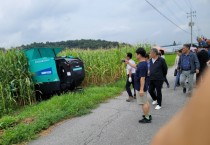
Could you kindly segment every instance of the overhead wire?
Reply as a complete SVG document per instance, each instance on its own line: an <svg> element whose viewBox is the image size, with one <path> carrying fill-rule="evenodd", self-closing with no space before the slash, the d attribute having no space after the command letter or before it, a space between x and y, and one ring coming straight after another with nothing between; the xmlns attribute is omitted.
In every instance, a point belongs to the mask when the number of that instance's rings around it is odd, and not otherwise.
<svg viewBox="0 0 210 145"><path fill-rule="evenodd" d="M170 8L168 7L167 6L166 2L162 0L160 0L162 4L166 4L164 6L167 11L173 16L174 20L178 21L181 25L182 24L187 23L182 21L184 20L180 19L180 17L177 17L177 13L176 15L174 11L173 12L170 6ZM170 18L171 18L171 17L170 16Z"/></svg>
<svg viewBox="0 0 210 145"><path fill-rule="evenodd" d="M145 0L148 4L162 16L167 20L177 27L178 28L184 32L188 34L190 34L190 33L182 28L170 19L165 15L157 8L151 3L147 0Z"/></svg>

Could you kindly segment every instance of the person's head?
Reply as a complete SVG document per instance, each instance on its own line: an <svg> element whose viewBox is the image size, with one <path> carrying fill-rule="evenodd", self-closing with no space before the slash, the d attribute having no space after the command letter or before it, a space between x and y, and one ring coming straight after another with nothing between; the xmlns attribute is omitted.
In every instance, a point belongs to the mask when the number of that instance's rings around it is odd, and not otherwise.
<svg viewBox="0 0 210 145"><path fill-rule="evenodd" d="M182 54L182 50L178 50L177 53L178 57L179 56Z"/></svg>
<svg viewBox="0 0 210 145"><path fill-rule="evenodd" d="M207 40L206 41L207 45L210 46L210 39L209 39Z"/></svg>
<svg viewBox="0 0 210 145"><path fill-rule="evenodd" d="M128 60L132 59L132 53L128 52L130 53L127 53L126 59Z"/></svg>
<svg viewBox="0 0 210 145"><path fill-rule="evenodd" d="M156 48L152 48L150 52L150 57L153 58L157 58L158 57L158 53L159 53L157 49Z"/></svg>
<svg viewBox="0 0 210 145"><path fill-rule="evenodd" d="M146 60L147 62L150 58L150 55L148 53L145 55Z"/></svg>
<svg viewBox="0 0 210 145"><path fill-rule="evenodd" d="M161 57L162 56L161 52L158 52L158 56Z"/></svg>
<svg viewBox="0 0 210 145"><path fill-rule="evenodd" d="M139 61L140 60L143 58L145 58L146 54L146 52L144 48L138 48L136 51L136 57Z"/></svg>
<svg viewBox="0 0 210 145"><path fill-rule="evenodd" d="M202 42L202 38L201 37L197 37L197 42Z"/></svg>
<svg viewBox="0 0 210 145"><path fill-rule="evenodd" d="M191 45L189 44L184 44L182 49L182 53L185 54L189 53L190 51L190 49Z"/></svg>
<svg viewBox="0 0 210 145"><path fill-rule="evenodd" d="M161 55L164 55L165 54L164 50L160 50Z"/></svg>

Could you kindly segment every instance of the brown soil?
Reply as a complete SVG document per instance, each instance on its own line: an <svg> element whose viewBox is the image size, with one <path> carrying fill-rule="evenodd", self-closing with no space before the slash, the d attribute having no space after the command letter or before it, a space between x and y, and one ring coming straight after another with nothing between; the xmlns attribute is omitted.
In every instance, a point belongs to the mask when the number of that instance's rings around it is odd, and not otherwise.
<svg viewBox="0 0 210 145"><path fill-rule="evenodd" d="M57 123L56 123L48 128L49 129L44 130L39 133L39 136L46 136L53 131L54 128L62 124L63 123L69 119L67 119L62 121L61 121Z"/></svg>
<svg viewBox="0 0 210 145"><path fill-rule="evenodd" d="M33 122L35 119L36 118L31 117L33 118L27 118L21 121L21 123L29 124Z"/></svg>
<svg viewBox="0 0 210 145"><path fill-rule="evenodd" d="M4 132L4 130L0 130L0 136L2 136Z"/></svg>

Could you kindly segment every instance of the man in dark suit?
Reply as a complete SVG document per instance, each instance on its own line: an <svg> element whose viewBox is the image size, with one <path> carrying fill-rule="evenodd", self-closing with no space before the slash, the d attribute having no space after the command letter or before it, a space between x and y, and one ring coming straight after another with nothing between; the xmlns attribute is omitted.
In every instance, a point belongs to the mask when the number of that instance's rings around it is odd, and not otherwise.
<svg viewBox="0 0 210 145"><path fill-rule="evenodd" d="M158 56L158 50L156 48L152 48L150 53L151 57L150 64L150 81L149 92L153 100L152 104L155 105L157 104L158 105L154 108L157 110L161 109L162 103L162 86L164 81L166 77L168 68L166 63L164 59ZM156 93L155 91L156 89Z"/></svg>

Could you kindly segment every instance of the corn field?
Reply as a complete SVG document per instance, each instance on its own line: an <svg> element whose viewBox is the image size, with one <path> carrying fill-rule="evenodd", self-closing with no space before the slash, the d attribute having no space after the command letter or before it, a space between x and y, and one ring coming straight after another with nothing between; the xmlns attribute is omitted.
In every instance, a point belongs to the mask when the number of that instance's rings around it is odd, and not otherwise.
<svg viewBox="0 0 210 145"><path fill-rule="evenodd" d="M121 48L107 49L109 50L102 49L94 50L90 50L68 49L60 53L59 56L73 56L78 57L84 61L85 69L85 80L83 83L84 86L93 85L107 84L108 83L114 82L125 76L125 65L121 60L125 58L127 53L128 52L132 52L134 55L135 53L136 47L119 47ZM142 47L148 48L151 46L147 45L142 45ZM135 61L135 55L133 57Z"/></svg>
<svg viewBox="0 0 210 145"><path fill-rule="evenodd" d="M35 98L35 94L34 85L32 81L31 75L28 69L28 61L26 57L22 51L16 50L12 50L4 51L0 51L0 117L5 114L18 107L32 104L36 101ZM85 79L83 83L83 86L99 85L114 82L124 77L125 75L125 64L121 62L126 56L126 52L131 52L135 54L136 47L119 47L121 48L106 49L91 50L71 49L67 49L61 52L58 56L71 56L78 57L84 61L85 67ZM142 45L142 47L149 48L149 45ZM133 57L135 61L135 56L133 56Z"/></svg>
<svg viewBox="0 0 210 145"><path fill-rule="evenodd" d="M7 51L0 51L0 111L0 115L4 113L8 113L10 110L14 109L18 106L22 106L24 105L31 104L35 101L34 98L34 86L32 82L30 73L28 70L28 62L25 56L21 51L14 50L11 50Z"/></svg>

